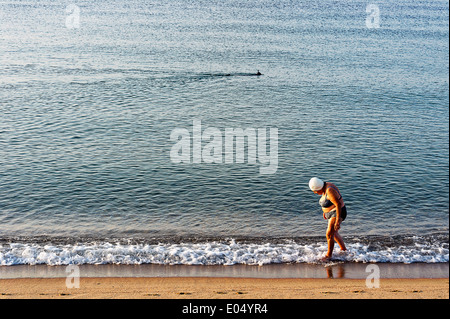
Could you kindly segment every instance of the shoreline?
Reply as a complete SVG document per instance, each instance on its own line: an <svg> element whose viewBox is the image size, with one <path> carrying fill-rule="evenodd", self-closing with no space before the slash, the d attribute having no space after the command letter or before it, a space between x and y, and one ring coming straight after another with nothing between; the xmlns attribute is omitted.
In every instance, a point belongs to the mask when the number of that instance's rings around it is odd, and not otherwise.
<svg viewBox="0 0 450 319"><path fill-rule="evenodd" d="M351 279L365 279L373 271L370 267L375 264L381 278L392 279L414 279L449 278L449 263L414 263L410 264L396 263L353 263L331 262L332 263L316 264L297 263L289 264L270 264L261 266L253 265L216 265L212 266L202 265L160 265L156 264L122 265L107 264L103 265L81 265L77 267L81 278L100 278L105 277L128 278L137 277L141 278L152 277L199 277L256 278L264 278L268 279L285 278L322 279L330 278ZM0 279L39 278L65 278L72 271L66 266L32 265L16 265L12 266L0 266Z"/></svg>

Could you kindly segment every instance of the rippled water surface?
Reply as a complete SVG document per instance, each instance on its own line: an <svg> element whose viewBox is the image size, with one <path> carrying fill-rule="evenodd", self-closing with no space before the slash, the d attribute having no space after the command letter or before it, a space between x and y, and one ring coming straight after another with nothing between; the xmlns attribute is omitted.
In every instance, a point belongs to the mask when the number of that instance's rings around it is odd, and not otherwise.
<svg viewBox="0 0 450 319"><path fill-rule="evenodd" d="M282 237L323 236L326 226L316 196L308 188L309 177L318 176L339 186L348 209L348 217L342 225L342 235L384 235L448 233L449 187L448 1L379 1L380 28L370 29L366 27L366 1L136 1L74 1L80 10L80 28L67 28L66 1L39 1L4 1L0 3L0 237L31 237L36 236L119 238ZM204 129L212 127L224 132L226 128L278 128L278 166L275 174L260 175L260 162L180 164L171 162L171 132L178 127L193 133L193 120L200 120ZM443 254L448 259L448 243ZM259 69L263 76L253 76Z"/></svg>

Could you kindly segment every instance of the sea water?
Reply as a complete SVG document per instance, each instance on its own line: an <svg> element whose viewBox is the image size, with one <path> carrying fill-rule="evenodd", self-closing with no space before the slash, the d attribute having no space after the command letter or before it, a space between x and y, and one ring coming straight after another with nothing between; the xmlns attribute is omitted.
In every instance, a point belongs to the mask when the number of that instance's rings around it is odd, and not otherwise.
<svg viewBox="0 0 450 319"><path fill-rule="evenodd" d="M317 196L308 189L308 180L314 175L338 185L349 213L340 230L350 251L346 254L336 253L337 260L360 262L448 262L449 180L449 44L448 1L295 1L283 0L211 1L165 0L143 1L9 1L0 3L0 264L140 264L262 264L316 261L326 253L325 227ZM224 137L227 129L277 130L276 169L270 174L261 174L262 162L248 160L249 146L245 144L243 160L225 161L225 148L219 162L195 161L192 147L187 162L176 162L170 156L176 141L170 138L174 131L183 130L194 136L194 123L202 122L201 132L221 132ZM272 141L267 134L267 155ZM202 146L211 141L205 135Z"/></svg>

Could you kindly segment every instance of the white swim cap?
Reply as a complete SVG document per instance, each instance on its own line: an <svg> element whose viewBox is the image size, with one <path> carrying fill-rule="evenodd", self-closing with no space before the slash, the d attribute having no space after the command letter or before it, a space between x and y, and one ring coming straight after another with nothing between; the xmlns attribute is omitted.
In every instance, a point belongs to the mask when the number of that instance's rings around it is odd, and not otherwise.
<svg viewBox="0 0 450 319"><path fill-rule="evenodd" d="M318 191L322 189L324 185L324 182L318 178L316 177L312 177L309 182L309 186L312 191Z"/></svg>

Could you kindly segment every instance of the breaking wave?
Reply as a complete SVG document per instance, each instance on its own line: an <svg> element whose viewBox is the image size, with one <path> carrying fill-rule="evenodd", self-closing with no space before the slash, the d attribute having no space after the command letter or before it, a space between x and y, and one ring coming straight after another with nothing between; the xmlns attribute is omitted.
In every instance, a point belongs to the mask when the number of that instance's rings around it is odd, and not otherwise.
<svg viewBox="0 0 450 319"><path fill-rule="evenodd" d="M129 265L148 264L173 265L262 265L280 263L319 263L327 250L327 243L321 238L303 238L265 239L261 238L229 239L179 239L175 240L163 239L110 239L106 240L46 238L35 238L30 242L31 238L4 238L0 240L0 265L32 265L43 264L47 265L92 264L125 264ZM440 263L449 262L449 251L448 234L426 236L369 237L355 237L347 240L347 251L342 251L336 246L333 260L343 262L376 263Z"/></svg>

